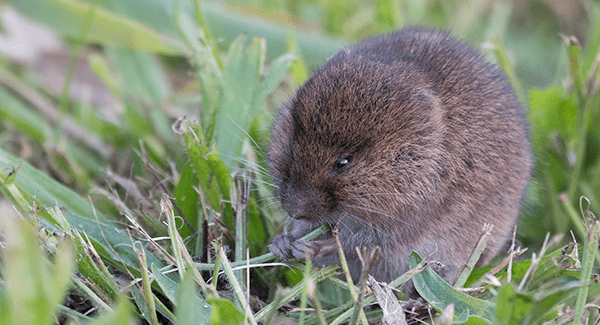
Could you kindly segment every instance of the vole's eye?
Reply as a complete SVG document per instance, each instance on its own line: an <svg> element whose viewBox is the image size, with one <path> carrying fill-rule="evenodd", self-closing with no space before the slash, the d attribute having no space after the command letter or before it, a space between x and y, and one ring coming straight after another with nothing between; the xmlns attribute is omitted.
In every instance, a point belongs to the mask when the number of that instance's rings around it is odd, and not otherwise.
<svg viewBox="0 0 600 325"><path fill-rule="evenodd" d="M335 163L334 168L340 171L341 171L349 166L352 160L352 156L345 154L341 156L340 156Z"/></svg>

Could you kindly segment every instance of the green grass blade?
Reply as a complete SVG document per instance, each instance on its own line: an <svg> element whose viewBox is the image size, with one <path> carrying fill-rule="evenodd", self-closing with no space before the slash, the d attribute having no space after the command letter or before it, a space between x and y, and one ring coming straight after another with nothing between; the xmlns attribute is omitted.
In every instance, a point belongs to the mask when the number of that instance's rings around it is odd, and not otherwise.
<svg viewBox="0 0 600 325"><path fill-rule="evenodd" d="M155 108L167 99L171 92L170 86L167 82L167 77L157 59L152 53L143 52L125 48L112 47L108 47L104 49L124 82L125 89L131 94L141 97L148 106ZM153 128L149 134L154 136L155 130L164 138L168 140L173 138L173 133L171 127L171 121L166 115L165 111L160 109L149 109L148 113L137 111L140 115L152 122ZM135 121L128 120L129 124L134 124ZM130 109L138 109L132 106Z"/></svg>
<svg viewBox="0 0 600 325"><path fill-rule="evenodd" d="M197 285L194 279L193 272L186 272L185 276L182 280L178 287L176 303L177 308L175 314L177 321L176 323L181 325L188 324L209 324L211 319L212 308L206 301L198 296Z"/></svg>
<svg viewBox="0 0 600 325"><path fill-rule="evenodd" d="M206 156L209 150L206 145L201 126L197 123L193 123L183 120L180 125L180 128L175 131L179 133L183 136L187 152L193 165L201 187L204 194L208 199L208 202L213 210L220 211L220 200L217 182L212 182L212 170Z"/></svg>
<svg viewBox="0 0 600 325"><path fill-rule="evenodd" d="M67 207L74 213L90 218L94 218L93 210L89 203L72 190L55 181L46 174L34 168L27 163L21 161L12 155L0 149L0 172L4 175L8 174L13 166L21 165L20 169L16 176L14 184L24 193L33 198L34 196L39 206L45 206L50 207L56 204L62 207ZM106 217L100 213L98 213L100 220L105 221Z"/></svg>
<svg viewBox="0 0 600 325"><path fill-rule="evenodd" d="M142 290L144 298L145 299L150 319L150 324L154 325L158 325L158 318L156 312L156 308L155 299L157 300L152 290L148 267L147 266L147 261L146 257L145 250L138 250L135 246L139 243L134 243L134 248L138 257L140 261L140 270L142 281Z"/></svg>
<svg viewBox="0 0 600 325"><path fill-rule="evenodd" d="M245 48L246 36L242 35L231 44L227 57L223 78L223 98L222 105L218 113L216 129L217 134L216 141L218 151L224 154L223 160L230 169L236 167L236 158L240 153L242 144L245 138L251 122L258 111L265 103L257 103L260 80L260 72L264 61L265 44L263 39L252 39L250 46Z"/></svg>
<svg viewBox="0 0 600 325"><path fill-rule="evenodd" d="M595 256L598 251L600 236L600 221L589 211L586 210L583 217L591 224L586 225L586 234L583 253L580 281L582 286L579 290L575 310L575 315L573 321L573 325L584 323L586 322L582 318L588 296L589 286L591 282L592 269L594 265Z"/></svg>
<svg viewBox="0 0 600 325"><path fill-rule="evenodd" d="M212 176L216 179L221 197L222 201L226 204L226 209L230 209L231 203L227 203L230 201L230 188L233 181L230 170L222 159L214 143L210 151L206 155L206 159L211 170ZM225 220L226 224L232 226L231 221ZM230 218L230 212L226 212L226 218Z"/></svg>
<svg viewBox="0 0 600 325"><path fill-rule="evenodd" d="M494 226L490 224L485 224L483 229L483 233L480 237L477 244L472 253L469 259L460 271L458 276L454 284L454 288L459 288L463 287L466 282L484 250L486 246Z"/></svg>
<svg viewBox="0 0 600 325"><path fill-rule="evenodd" d="M238 282L234 272L228 259L224 252L222 247L213 242L213 246L221 258L223 268L230 284L234 292L236 299L242 307L242 309L246 312L245 317L251 325L257 325L257 323L253 313L250 307L249 302L244 294L244 288L241 287L239 282ZM248 288L245 289L248 290Z"/></svg>
<svg viewBox="0 0 600 325"><path fill-rule="evenodd" d="M299 283L286 292L285 296L279 300L268 305L255 314L255 318L259 321L266 317L270 313L273 308L277 309L295 299L303 292L304 288L304 281L308 281L306 277L302 282ZM331 265L317 270L313 269L308 278L310 278L313 283L317 283L322 281L327 278L335 275L338 268L338 265ZM348 306L351 306L353 303L349 302ZM350 315L348 313L348 318Z"/></svg>
<svg viewBox="0 0 600 325"><path fill-rule="evenodd" d="M176 294L177 294L177 289L179 284L166 275L163 274L155 265L151 265L151 269L154 279L157 283L161 289L164 295L176 306L178 302Z"/></svg>
<svg viewBox="0 0 600 325"><path fill-rule="evenodd" d="M241 35L231 46L225 64L223 83L223 102L219 112L217 123L217 150L223 154L222 158L228 167L232 168L237 165L235 158L241 154L242 143L248 138L248 133L252 122L259 112L264 107L267 96L274 91L288 71L293 59L292 55L283 55L272 62L263 80L261 80L261 73L263 69L266 47L264 39L253 38L249 47L244 46L246 40L245 35Z"/></svg>
<svg viewBox="0 0 600 325"><path fill-rule="evenodd" d="M21 165L13 183L27 202L27 206L18 206L24 211L29 211L30 202L35 198L36 205L40 207L53 207L57 205L63 209L64 216L73 229L84 231L91 240L97 244L98 253L114 266L122 269L126 267L137 274L139 267L139 263L136 255L132 248L129 236L122 232L101 213L93 210L92 206L78 194L52 179L47 175L24 162L20 162L13 156L0 149L0 177L4 178L11 171L13 166ZM148 253L148 263L162 264L156 257ZM4 192L8 189L0 182L0 191ZM48 223L54 223L50 215L46 214Z"/></svg>
<svg viewBox="0 0 600 325"><path fill-rule="evenodd" d="M268 71L265 76L264 80L262 84L262 90L259 99L260 103L264 102L267 96L273 92L281 82L292 65L296 58L293 54L284 54L271 62Z"/></svg>
<svg viewBox="0 0 600 325"><path fill-rule="evenodd" d="M7 311L9 324L39 324L48 323L53 317L57 310L59 305L64 299L69 286L74 262L74 252L68 242L63 241L56 248L56 257L54 263L50 263L40 247L40 243L35 235L35 228L31 223L11 213L0 218L0 232L5 243L2 252L2 266L3 284L5 297L8 301Z"/></svg>
<svg viewBox="0 0 600 325"><path fill-rule="evenodd" d="M299 47L296 37L296 32L290 29L287 34L286 51L291 53L295 56L292 64L290 68L290 72L292 77L296 84L300 85L304 83L308 78L309 72Z"/></svg>
<svg viewBox="0 0 600 325"><path fill-rule="evenodd" d="M496 315L498 323L508 325L523 322L532 307L532 297L517 293L513 285L511 284L507 284L498 292L498 296L496 306Z"/></svg>
<svg viewBox="0 0 600 325"><path fill-rule="evenodd" d="M210 323L212 325L244 325L245 316L229 299L213 297L208 300L212 306L211 320Z"/></svg>
<svg viewBox="0 0 600 325"><path fill-rule="evenodd" d="M221 3L214 1L204 1L202 4L203 13L215 39L221 38L225 41L220 44L224 47L232 42L242 33L246 33L249 38L258 37L267 39L268 49L266 53L266 60L272 60L286 53L287 31L283 26L244 16L230 11ZM303 56L308 67L315 68L320 65L328 58L343 47L345 43L339 40L329 37L309 33L297 32L296 37Z"/></svg>
<svg viewBox="0 0 600 325"><path fill-rule="evenodd" d="M21 132L25 134L34 140L43 144L51 131L50 125L36 112L15 98L1 87L0 90L0 118L3 122L12 124Z"/></svg>
<svg viewBox="0 0 600 325"><path fill-rule="evenodd" d="M122 294L117 305L114 312L104 314L95 320L87 324L90 325L102 325L125 324L136 324L132 316L132 307L127 298Z"/></svg>
<svg viewBox="0 0 600 325"><path fill-rule="evenodd" d="M469 316L477 316L483 318L489 322L494 321L494 305L487 301L474 298L464 293L458 291L443 280L439 275L429 268L416 275L413 279L414 286L418 293L437 310L441 312L450 304L455 304L455 314L460 315L467 311ZM410 257L410 264L411 268L416 267L423 259L414 251Z"/></svg>
<svg viewBox="0 0 600 325"><path fill-rule="evenodd" d="M197 230L201 232L196 235L202 236L201 229L201 225L198 220L199 215L197 206L199 199L199 194L194 188L198 183L198 179L195 173L193 164L190 162L186 164L177 184L172 194L178 207L187 221L186 226L179 229L182 238L186 238L191 235ZM202 249L197 250L195 255L202 256ZM188 223L193 228L189 229Z"/></svg>
<svg viewBox="0 0 600 325"><path fill-rule="evenodd" d="M526 103L527 99L524 91L509 60L504 47L500 38L496 37L493 38L494 52L496 56L498 64L505 74L508 80L516 94L518 98L520 103Z"/></svg>

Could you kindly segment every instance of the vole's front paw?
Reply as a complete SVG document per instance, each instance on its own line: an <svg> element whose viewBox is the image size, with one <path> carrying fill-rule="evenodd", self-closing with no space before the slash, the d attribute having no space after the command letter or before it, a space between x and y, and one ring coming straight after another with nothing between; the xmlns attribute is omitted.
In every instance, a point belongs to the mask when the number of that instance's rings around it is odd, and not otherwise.
<svg viewBox="0 0 600 325"><path fill-rule="evenodd" d="M333 239L323 240L306 241L297 239L289 235L280 234L275 237L269 248L272 253L285 259L289 259L294 258L302 260L307 256L312 259L321 257L333 251L336 247Z"/></svg>
<svg viewBox="0 0 600 325"><path fill-rule="evenodd" d="M269 247L269 249L272 253L285 259L289 259L293 258L300 259L304 259L307 252L312 258L310 250L305 241L299 240L289 235L280 234L274 238L272 243Z"/></svg>

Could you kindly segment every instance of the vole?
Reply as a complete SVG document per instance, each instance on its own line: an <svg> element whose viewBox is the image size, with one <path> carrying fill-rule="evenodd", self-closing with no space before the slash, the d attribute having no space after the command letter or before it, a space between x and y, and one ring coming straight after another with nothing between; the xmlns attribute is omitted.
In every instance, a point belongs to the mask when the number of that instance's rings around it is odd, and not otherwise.
<svg viewBox="0 0 600 325"><path fill-rule="evenodd" d="M478 264L485 265L496 255L510 236L516 221L532 165L527 120L513 89L497 66L488 62L476 51L444 31L421 28L405 28L386 35L373 37L341 50L334 55L301 86L291 100L278 111L273 126L268 158L270 169L282 208L289 215L291 227L288 233L277 235L270 246L271 252L284 258L305 258L306 254L318 264L325 265L340 262L334 240L330 235L315 241L303 242L299 238L324 224L338 227L340 241L354 279L359 277L362 268L354 247L382 248L381 258L371 273L377 280L389 282L409 269L409 254L414 251L443 265L438 273L451 284L471 254L486 222L494 226L490 240Z"/></svg>

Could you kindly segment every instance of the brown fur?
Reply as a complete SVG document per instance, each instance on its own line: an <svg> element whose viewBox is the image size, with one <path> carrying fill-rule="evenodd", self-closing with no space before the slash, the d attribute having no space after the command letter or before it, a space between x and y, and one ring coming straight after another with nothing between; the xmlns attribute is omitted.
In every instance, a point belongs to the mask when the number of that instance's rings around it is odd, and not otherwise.
<svg viewBox="0 0 600 325"><path fill-rule="evenodd" d="M334 226L339 223L340 238L354 279L360 274L361 266L354 247L382 247L382 257L372 274L378 280L391 281L408 269L408 255L414 250L444 264L440 274L451 283L471 253L486 222L494 225L492 236L480 262L485 264L501 249L517 220L521 200L530 173L531 161L526 118L510 85L497 67L484 61L479 54L442 31L411 28L372 38L342 50L328 60L298 91L291 101L280 109L273 127L269 161L282 206L291 219L290 234L278 235L271 246L271 251L285 258L303 258L307 252L319 264L333 264L339 261L331 238L308 243L296 240L322 224Z"/></svg>

